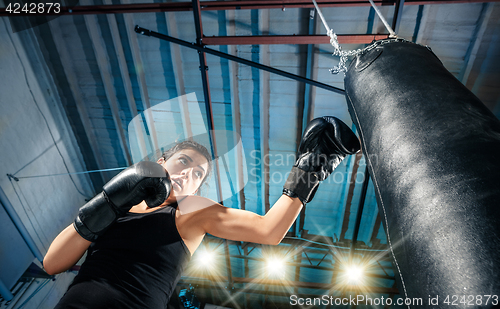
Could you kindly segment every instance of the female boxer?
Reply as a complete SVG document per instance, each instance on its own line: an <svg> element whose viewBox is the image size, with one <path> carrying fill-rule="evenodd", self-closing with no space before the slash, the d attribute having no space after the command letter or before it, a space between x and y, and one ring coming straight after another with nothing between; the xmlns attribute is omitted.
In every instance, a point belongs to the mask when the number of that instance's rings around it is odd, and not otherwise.
<svg viewBox="0 0 500 309"><path fill-rule="evenodd" d="M299 213L303 205L312 199L320 181L324 180L342 160L346 155L356 153L360 148L358 139L346 125L333 116L314 119L305 130L298 150L298 158L284 186L283 194L266 215L262 216L247 211L228 208L208 199L194 195L205 180L210 170L210 157L205 147L193 142L183 142L165 153L156 163L141 162L121 172L103 187L103 191L82 207L73 224L61 232L52 243L44 259L45 270L51 275L70 269L87 251L87 257L79 272L56 308L165 308L186 264L206 233L225 239L275 245L281 241Z"/></svg>

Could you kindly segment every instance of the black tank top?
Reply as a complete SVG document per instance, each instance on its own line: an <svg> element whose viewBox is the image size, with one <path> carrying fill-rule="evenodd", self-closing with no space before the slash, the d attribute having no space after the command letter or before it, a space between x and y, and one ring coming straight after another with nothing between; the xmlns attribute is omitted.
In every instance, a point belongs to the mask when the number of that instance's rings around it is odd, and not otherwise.
<svg viewBox="0 0 500 309"><path fill-rule="evenodd" d="M191 255L179 234L175 224L175 217L176 205L170 205L148 213L128 213L122 217L94 243L89 248L86 259L79 272L56 308L145 308L149 309L166 308L170 297Z"/></svg>

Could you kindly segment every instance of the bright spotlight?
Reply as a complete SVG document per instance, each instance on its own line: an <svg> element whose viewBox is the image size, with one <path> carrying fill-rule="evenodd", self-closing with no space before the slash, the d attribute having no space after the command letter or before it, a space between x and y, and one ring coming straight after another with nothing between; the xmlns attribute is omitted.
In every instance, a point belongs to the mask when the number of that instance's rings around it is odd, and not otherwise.
<svg viewBox="0 0 500 309"><path fill-rule="evenodd" d="M361 284L364 278L364 272L362 268L356 265L351 265L347 267L346 268L345 273L346 281L350 284Z"/></svg>
<svg viewBox="0 0 500 309"><path fill-rule="evenodd" d="M285 265L283 260L275 257L271 257L266 260L266 266L267 274L272 277L277 277L279 278L284 277L285 273Z"/></svg>
<svg viewBox="0 0 500 309"><path fill-rule="evenodd" d="M209 250L203 250L197 253L197 261L199 265L206 269L213 267L215 262L215 254L213 251Z"/></svg>

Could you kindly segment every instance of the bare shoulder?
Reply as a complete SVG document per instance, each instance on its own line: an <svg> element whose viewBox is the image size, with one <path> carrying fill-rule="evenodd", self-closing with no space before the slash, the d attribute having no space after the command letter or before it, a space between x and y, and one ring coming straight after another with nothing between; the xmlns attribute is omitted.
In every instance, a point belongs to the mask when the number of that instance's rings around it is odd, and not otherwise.
<svg viewBox="0 0 500 309"><path fill-rule="evenodd" d="M198 196L187 196L183 198L178 203L178 209L181 215L184 215L199 211L200 210L213 206L218 206L223 207L223 206L216 202L210 199L204 197Z"/></svg>

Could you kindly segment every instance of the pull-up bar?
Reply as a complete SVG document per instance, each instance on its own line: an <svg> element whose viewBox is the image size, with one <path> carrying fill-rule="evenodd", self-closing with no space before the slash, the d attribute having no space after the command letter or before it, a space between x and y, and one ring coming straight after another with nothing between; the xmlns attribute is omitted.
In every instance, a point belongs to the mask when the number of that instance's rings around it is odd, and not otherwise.
<svg viewBox="0 0 500 309"><path fill-rule="evenodd" d="M336 87L332 86L310 79L284 71L235 56L228 54L193 43L192 43L143 28L139 26L135 26L135 31L141 34L158 38L193 49L233 61L247 65L279 75L302 82L340 94L344 95L344 90Z"/></svg>

